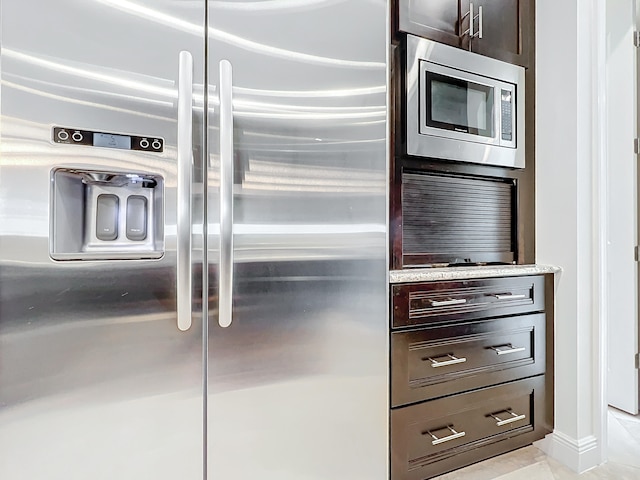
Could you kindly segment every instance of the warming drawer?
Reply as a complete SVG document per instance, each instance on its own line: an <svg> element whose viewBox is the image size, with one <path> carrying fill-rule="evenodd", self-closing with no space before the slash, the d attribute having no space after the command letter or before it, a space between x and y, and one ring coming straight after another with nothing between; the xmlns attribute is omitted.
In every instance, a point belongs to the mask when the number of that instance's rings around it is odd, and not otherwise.
<svg viewBox="0 0 640 480"><path fill-rule="evenodd" d="M458 320L465 320L543 311L545 307L544 294L544 276L515 277L462 280L446 282L429 282L392 285L392 328L449 323Z"/></svg>
<svg viewBox="0 0 640 480"><path fill-rule="evenodd" d="M514 380L521 378L545 373L545 313L480 321L466 322L446 327L434 327L411 331L391 333L391 402L393 407Z"/></svg>

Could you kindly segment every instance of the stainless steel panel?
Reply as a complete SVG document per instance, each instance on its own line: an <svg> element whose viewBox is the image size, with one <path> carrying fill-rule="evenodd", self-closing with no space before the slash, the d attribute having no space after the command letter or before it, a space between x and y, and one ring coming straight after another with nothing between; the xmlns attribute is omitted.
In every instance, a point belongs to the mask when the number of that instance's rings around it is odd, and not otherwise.
<svg viewBox="0 0 640 480"><path fill-rule="evenodd" d="M62 479L202 479L203 464L202 323L196 312L192 329L185 333L177 331L175 310L176 120L178 53L189 49L196 59L196 96L202 103L204 5L182 0L152 1L2 0L0 7L1 28L0 233L0 478L13 480ZM56 262L49 257L49 211L51 170L56 167L119 172L145 172L162 176L165 181L165 256L159 260L141 260ZM52 125L165 139L164 152L158 153L52 143ZM193 289L199 295L197 277Z"/></svg>
<svg viewBox="0 0 640 480"><path fill-rule="evenodd" d="M524 68L407 34L406 95L407 154L411 155L474 163L521 168L525 167L525 73ZM482 76L487 80L496 79L497 87L504 87L504 81L516 86L515 116L512 120L514 124L515 142L507 146L484 144L481 138L463 133L440 130L437 135L433 134L435 129L427 128L422 125L425 112L420 110L425 88L422 76L426 65L424 61L434 64L455 69L458 76L478 82L480 77L469 76L468 72ZM494 116L496 141L500 143L500 96L497 90ZM473 137L473 141L468 140Z"/></svg>
<svg viewBox="0 0 640 480"><path fill-rule="evenodd" d="M208 355L208 471L210 479L388 479L388 340L386 260L387 111L386 100L387 2L380 0L351 0L347 1L243 2L209 1L209 133L210 167L208 175L209 284ZM220 150L219 62L224 59L233 66L234 185L233 204L233 322L225 329L218 325Z"/></svg>

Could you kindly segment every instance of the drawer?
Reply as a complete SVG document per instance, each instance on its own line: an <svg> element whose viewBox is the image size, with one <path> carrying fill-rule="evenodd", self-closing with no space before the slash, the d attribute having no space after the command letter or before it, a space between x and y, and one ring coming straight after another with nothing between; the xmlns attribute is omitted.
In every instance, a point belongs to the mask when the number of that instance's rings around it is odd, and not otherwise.
<svg viewBox="0 0 640 480"><path fill-rule="evenodd" d="M392 410L391 415L391 480L419 480L431 477L519 447L541 438L551 431L545 421L545 375L532 378Z"/></svg>
<svg viewBox="0 0 640 480"><path fill-rule="evenodd" d="M391 403L392 407L443 396L545 373L545 314L540 313L457 324L453 326L424 328L420 330L391 333Z"/></svg>
<svg viewBox="0 0 640 480"><path fill-rule="evenodd" d="M447 282L430 282L392 285L392 328L400 328L410 326L440 324L463 319L473 319L533 312L544 310L544 275L533 276L462 280Z"/></svg>

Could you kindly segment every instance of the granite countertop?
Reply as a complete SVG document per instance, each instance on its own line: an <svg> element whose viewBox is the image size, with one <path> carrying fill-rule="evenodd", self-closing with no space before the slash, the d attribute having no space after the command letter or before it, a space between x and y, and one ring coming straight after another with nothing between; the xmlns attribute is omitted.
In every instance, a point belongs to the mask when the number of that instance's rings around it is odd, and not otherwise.
<svg viewBox="0 0 640 480"><path fill-rule="evenodd" d="M391 284L428 281L440 281L495 277L515 276L536 275L550 273L559 273L563 270L559 267L550 265L492 265L490 266L465 266L426 268L415 269L391 270L389 278Z"/></svg>

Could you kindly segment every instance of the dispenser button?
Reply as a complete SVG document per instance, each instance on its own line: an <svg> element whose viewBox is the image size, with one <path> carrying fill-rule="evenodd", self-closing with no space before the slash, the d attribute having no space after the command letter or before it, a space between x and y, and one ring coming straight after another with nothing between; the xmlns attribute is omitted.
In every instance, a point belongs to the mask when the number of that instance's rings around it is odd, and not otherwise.
<svg viewBox="0 0 640 480"><path fill-rule="evenodd" d="M60 141L66 141L69 139L69 135L67 131L65 130L60 130L57 132L57 136Z"/></svg>
<svg viewBox="0 0 640 480"><path fill-rule="evenodd" d="M141 241L146 239L147 235L147 201L146 197L134 195L127 198L126 221L126 235L129 240L136 241Z"/></svg>
<svg viewBox="0 0 640 480"><path fill-rule="evenodd" d="M81 132L77 131L75 131L72 136L73 140L76 142L81 142L83 139L84 138Z"/></svg>
<svg viewBox="0 0 640 480"><path fill-rule="evenodd" d="M102 194L97 197L96 224L96 237L100 240L107 241L111 241L116 239L118 235L118 221L119 199L116 195L108 194Z"/></svg>

